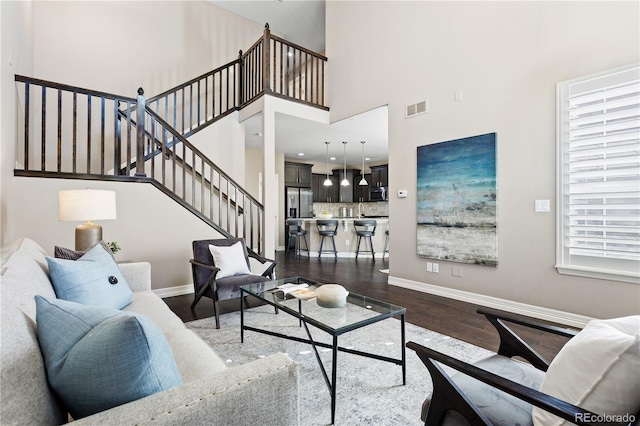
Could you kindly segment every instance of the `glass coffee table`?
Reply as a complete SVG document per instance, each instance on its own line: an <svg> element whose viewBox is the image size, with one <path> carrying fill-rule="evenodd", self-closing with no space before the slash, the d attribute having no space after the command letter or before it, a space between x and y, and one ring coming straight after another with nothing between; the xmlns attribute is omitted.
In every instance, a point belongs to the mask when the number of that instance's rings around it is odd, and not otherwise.
<svg viewBox="0 0 640 426"><path fill-rule="evenodd" d="M285 295L279 287L286 284L308 284L311 291L323 284L301 277L293 277L241 286L241 342L244 342L244 331L247 330L305 343L311 344L328 388L331 395L331 424L335 422L337 362L337 352L343 352L401 365L403 386L406 382L405 323L406 308L380 301L361 295L349 293L346 306L338 308L328 308L320 307L313 298L308 300L298 299L289 294ZM400 317L401 355L399 359L374 354L338 346L338 337L343 334L392 317ZM301 327L305 329L308 339L283 334L253 327L244 324L244 305L243 300L246 295L254 296L263 302L276 307L276 312L282 311L298 319ZM330 380L319 355L318 347L330 348L332 352L332 367ZM309 331L309 324L333 336L331 344L315 341Z"/></svg>

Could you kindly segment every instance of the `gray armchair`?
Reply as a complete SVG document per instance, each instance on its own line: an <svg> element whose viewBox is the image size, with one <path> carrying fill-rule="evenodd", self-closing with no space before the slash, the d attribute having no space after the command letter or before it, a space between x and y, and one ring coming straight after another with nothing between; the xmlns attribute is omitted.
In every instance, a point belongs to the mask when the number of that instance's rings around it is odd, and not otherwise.
<svg viewBox="0 0 640 426"><path fill-rule="evenodd" d="M229 238L227 239L197 240L192 242L193 256L191 260L195 297L191 306L192 310L203 296L211 298L213 302L216 327L220 329L218 301L237 298L241 295L240 286L250 284L268 281L274 279L274 269L277 261L265 258L247 250L244 238ZM219 247L229 247L239 242L241 243L242 249L248 272L251 270L250 257L268 267L259 275L250 273L238 274L223 277L219 277L220 269L216 265L210 249L211 245Z"/></svg>
<svg viewBox="0 0 640 426"><path fill-rule="evenodd" d="M477 312L484 315L500 334L500 344L498 352L471 364L459 360L413 342L408 342L406 346L415 351L430 373L433 384L433 394L424 401L421 418L427 426L444 425L538 425L574 423L581 425L639 425L640 419L640 315L608 320L593 320L580 332L513 315L505 312L481 309ZM569 340L550 364L509 327L508 322L565 337ZM450 375L442 367L449 367L456 371ZM517 356L528 362L511 359ZM604 417L603 413L616 416ZM570 396L563 399L557 395Z"/></svg>

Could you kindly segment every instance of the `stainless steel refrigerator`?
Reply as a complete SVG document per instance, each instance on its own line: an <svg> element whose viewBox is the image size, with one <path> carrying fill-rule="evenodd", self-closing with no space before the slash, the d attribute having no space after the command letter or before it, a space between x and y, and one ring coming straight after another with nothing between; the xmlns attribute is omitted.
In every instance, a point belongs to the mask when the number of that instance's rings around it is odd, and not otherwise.
<svg viewBox="0 0 640 426"><path fill-rule="evenodd" d="M311 188L300 188L286 187L286 214L288 218L306 218L313 217L313 193Z"/></svg>

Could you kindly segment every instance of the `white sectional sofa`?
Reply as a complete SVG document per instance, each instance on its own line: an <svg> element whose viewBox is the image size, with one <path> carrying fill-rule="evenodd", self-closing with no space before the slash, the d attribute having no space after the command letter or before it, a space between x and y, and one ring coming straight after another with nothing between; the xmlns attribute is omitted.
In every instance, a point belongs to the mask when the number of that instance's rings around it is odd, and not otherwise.
<svg viewBox="0 0 640 426"><path fill-rule="evenodd" d="M148 423L162 425L253 425L257 424L284 425L299 425L298 366L284 354L275 354L235 368L228 368L215 352L196 335L185 327L183 323L151 289L150 263L125 263L118 265L122 275L133 291L133 302L122 309L148 317L164 334L172 350L183 384L75 421L79 425L107 424L111 425ZM45 250L32 240L25 238L1 249L2 265L0 287L1 293L1 377L1 397L0 424L5 425L50 425L66 423L73 420L48 383L46 371L37 336L35 294L52 300L56 296L49 278Z"/></svg>

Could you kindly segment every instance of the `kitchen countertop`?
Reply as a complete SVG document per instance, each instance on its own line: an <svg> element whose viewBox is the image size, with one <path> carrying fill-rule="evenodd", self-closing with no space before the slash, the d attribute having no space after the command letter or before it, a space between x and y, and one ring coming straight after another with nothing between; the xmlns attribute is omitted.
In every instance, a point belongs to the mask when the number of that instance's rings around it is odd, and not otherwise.
<svg viewBox="0 0 640 426"><path fill-rule="evenodd" d="M299 220L312 222L318 220L341 220L339 221L347 220L345 221L354 220L358 220L362 219L363 220L372 219L377 220L384 221L389 219L388 216L369 216L360 218L356 217L335 217L330 218L315 217L309 218L298 218Z"/></svg>
<svg viewBox="0 0 640 426"><path fill-rule="evenodd" d="M369 217L357 218L359 217L335 217L325 219L320 217L300 218L295 218L303 222L303 226L308 232L307 236L310 249L309 256L313 257L318 256L318 251L322 241L316 225L317 220L338 220L338 232L334 240L339 257L355 257L355 252L357 248L358 237L355 230L354 221L361 219L366 220L376 220L377 223L375 235L372 236L372 242L375 249L377 258L381 258L385 255L384 251L387 236L385 231L389 229L389 218L385 216ZM327 253L325 250L321 256L333 257L333 253ZM367 258L372 256L366 253L360 253Z"/></svg>

